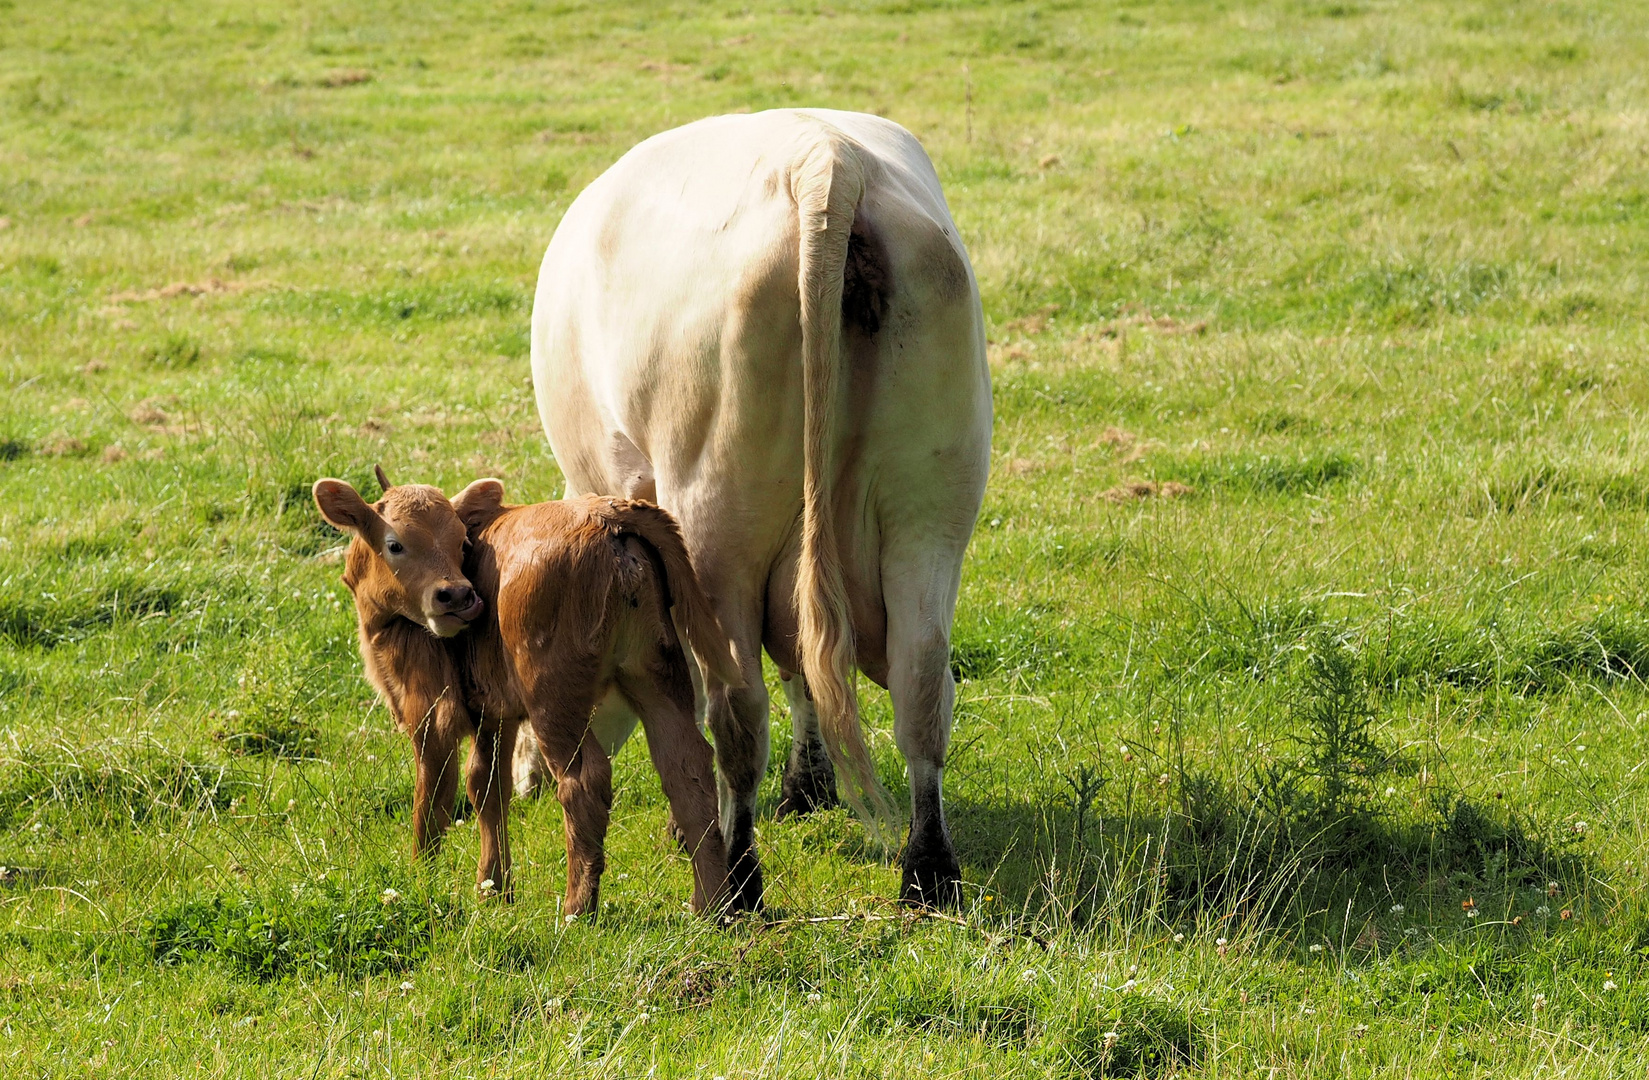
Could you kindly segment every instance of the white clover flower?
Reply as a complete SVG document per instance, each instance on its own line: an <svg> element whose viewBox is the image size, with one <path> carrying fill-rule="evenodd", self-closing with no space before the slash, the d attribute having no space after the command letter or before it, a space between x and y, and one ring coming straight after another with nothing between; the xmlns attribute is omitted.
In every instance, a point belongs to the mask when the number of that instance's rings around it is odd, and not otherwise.
<svg viewBox="0 0 1649 1080"><path fill-rule="evenodd" d="M1541 917L1548 917L1550 914L1550 908L1546 905L1541 905L1535 909L1535 914Z"/></svg>
<svg viewBox="0 0 1649 1080"><path fill-rule="evenodd" d="M496 892L496 884L493 879L489 878L482 881L478 886L478 890L483 897L489 897Z"/></svg>
<svg viewBox="0 0 1649 1080"><path fill-rule="evenodd" d="M1319 943L1314 943L1309 948L1310 953L1321 953L1323 950L1323 946Z"/></svg>
<svg viewBox="0 0 1649 1080"><path fill-rule="evenodd" d="M821 1002L822 998L820 994L816 992L807 993L806 999L809 1003L814 1004Z"/></svg>
<svg viewBox="0 0 1649 1080"><path fill-rule="evenodd" d="M387 905L395 903L400 897L399 892L393 888L385 888L381 894L380 899L382 904Z"/></svg>
<svg viewBox="0 0 1649 1080"><path fill-rule="evenodd" d="M1216 946L1224 946L1228 944L1228 939L1224 937L1218 937L1215 942Z"/></svg>
<svg viewBox="0 0 1649 1080"><path fill-rule="evenodd" d="M1173 936L1172 940L1176 943L1180 943L1184 942L1185 934L1176 932Z"/></svg>
<svg viewBox="0 0 1649 1080"><path fill-rule="evenodd" d="M1546 996L1542 993L1535 993L1533 997L1531 1004L1532 1011L1537 1013L1542 1011L1546 1008L1547 1002Z"/></svg>
<svg viewBox="0 0 1649 1080"><path fill-rule="evenodd" d="M1618 989L1618 984L1612 979L1606 979L1603 984L1603 990L1607 992L1611 992Z"/></svg>
<svg viewBox="0 0 1649 1080"><path fill-rule="evenodd" d="M1388 786L1384 793L1387 798L1394 796L1396 793L1396 788L1393 786Z"/></svg>
<svg viewBox="0 0 1649 1080"><path fill-rule="evenodd" d="M409 980L401 982L399 988L404 994L411 991L415 988L414 983Z"/></svg>
<svg viewBox="0 0 1649 1080"><path fill-rule="evenodd" d="M1390 909L1390 913L1397 915L1401 915L1405 913L1406 909L1404 905L1400 903L1391 905Z"/></svg>
<svg viewBox="0 0 1649 1080"><path fill-rule="evenodd" d="M1108 1031L1103 1034L1103 1042L1106 1049L1113 1047L1119 1039L1118 1033L1114 1031Z"/></svg>

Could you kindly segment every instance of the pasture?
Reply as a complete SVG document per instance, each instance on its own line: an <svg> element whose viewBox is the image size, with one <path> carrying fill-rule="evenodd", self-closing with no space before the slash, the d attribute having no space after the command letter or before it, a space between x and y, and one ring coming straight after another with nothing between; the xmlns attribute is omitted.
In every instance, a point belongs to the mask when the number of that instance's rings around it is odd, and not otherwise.
<svg viewBox="0 0 1649 1080"><path fill-rule="evenodd" d="M0 2L0 1022L4 1076L1156 1076L1641 1076L1649 1062L1649 691L1649 367L1648 13L1632 3L1025 2L265 4L226 0L180 5ZM601 917L567 923L560 811L552 801L516 805L517 904L477 900L473 821L430 867L410 866L410 750L362 679L332 532L308 500L316 476L462 484L494 474L520 502L560 493L527 380L527 324L539 256L572 196L636 140L708 113L798 105L867 109L903 122L929 147L976 266L990 331L997 417L991 486L965 572L953 651L960 687L946 802L968 885L961 910L930 919L891 906L899 878L842 810L776 822L778 770L770 771L758 833L770 909L718 929L684 910L690 883L639 735L620 755ZM885 694L860 682L883 781L904 792ZM790 732L774 675L774 761Z"/></svg>

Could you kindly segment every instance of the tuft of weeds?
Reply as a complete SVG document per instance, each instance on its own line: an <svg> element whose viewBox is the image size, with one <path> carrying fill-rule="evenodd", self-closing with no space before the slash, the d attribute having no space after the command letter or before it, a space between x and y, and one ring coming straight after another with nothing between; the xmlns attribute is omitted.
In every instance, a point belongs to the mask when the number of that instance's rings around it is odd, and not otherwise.
<svg viewBox="0 0 1649 1080"><path fill-rule="evenodd" d="M1523 469L1509 476L1501 475L1490 479L1484 487L1484 498L1489 508L1502 514L1516 514L1555 509L1570 509L1593 505L1633 510L1649 507L1649 491L1639 476L1623 473L1605 473L1593 468L1579 468L1550 462L1546 462Z"/></svg>
<svg viewBox="0 0 1649 1080"><path fill-rule="evenodd" d="M1468 875L1472 880L1508 888L1537 885L1546 881L1577 881L1586 870L1586 861L1579 850L1580 836L1572 830L1547 830L1544 836L1513 810L1493 810L1456 793L1435 796L1432 806L1439 825L1433 832L1433 851L1439 866Z"/></svg>
<svg viewBox="0 0 1649 1080"><path fill-rule="evenodd" d="M63 563L41 560L0 578L0 637L13 646L51 649L78 643L98 632L152 622L177 627L212 610L219 619L231 615L224 602L248 600L251 591L228 572L187 566L160 570L139 569L124 565L93 565L71 574L69 565L97 552L97 544L89 552L70 543Z"/></svg>
<svg viewBox="0 0 1649 1080"><path fill-rule="evenodd" d="M193 367L203 358L203 346L187 334L170 334L164 340L149 347L144 353L144 360L151 367L172 370Z"/></svg>
<svg viewBox="0 0 1649 1080"><path fill-rule="evenodd" d="M1192 458L1179 463L1169 470L1174 477L1198 487L1261 495L1298 495L1314 493L1353 476L1358 470L1358 460L1344 451L1326 451L1298 457L1288 457L1266 454L1230 454L1207 458Z"/></svg>
<svg viewBox="0 0 1649 1080"><path fill-rule="evenodd" d="M1055 1075L1081 1078L1163 1076L1193 1067L1201 1056L1203 1035L1192 1025L1184 1008L1145 993L1117 992L1098 1002L1085 1002L1086 1008L1072 1009L1049 1024L1049 1031L1043 1041L1043 1057Z"/></svg>
<svg viewBox="0 0 1649 1080"><path fill-rule="evenodd" d="M1200 604L1195 617L1190 621L1176 652L1190 668L1217 673L1239 673L1263 682L1283 672L1295 660L1306 635L1324 626L1321 614L1309 604L1293 599L1265 600L1254 604L1238 596L1223 604Z"/></svg>
<svg viewBox="0 0 1649 1080"><path fill-rule="evenodd" d="M225 725L212 734L229 752L239 755L257 755L288 759L314 758L319 748L320 728L317 719L323 708L326 668L286 638L280 638L257 651L255 663L247 665L238 676L237 706L224 713Z"/></svg>
<svg viewBox="0 0 1649 1080"><path fill-rule="evenodd" d="M239 977L266 982L291 976L332 974L350 976L406 971L420 963L429 953L438 929L452 924L458 910L451 900L442 901L401 877L393 885L347 886L328 881L312 885L299 883L262 893L224 893L169 905L146 920L142 932L153 961L167 967L216 958Z"/></svg>
<svg viewBox="0 0 1649 1080"><path fill-rule="evenodd" d="M1055 622L1056 614L1045 605L1032 604L1019 609L1002 609L978 614L968 622L960 622L952 629L951 668L955 679L979 679L988 677L1037 678L1080 662L1083 650L1081 637L1064 624Z"/></svg>
<svg viewBox="0 0 1649 1080"><path fill-rule="evenodd" d="M156 819L224 809L234 800L258 791L262 784L230 766L208 762L192 756L171 754L157 747L110 742L81 748L63 746L8 759L0 773L0 826L9 826L54 811L70 813L89 827L139 826Z"/></svg>
<svg viewBox="0 0 1649 1080"><path fill-rule="evenodd" d="M870 1025L890 1030L904 1028L933 1033L949 1038L974 1038L995 1046L1023 1047L1039 1032L1047 995L1045 989L1004 976L986 980L964 978L928 967L900 967L865 1009Z"/></svg>
<svg viewBox="0 0 1649 1080"><path fill-rule="evenodd" d="M1371 783L1388 768L1389 754L1375 736L1376 718L1357 659L1342 639L1319 630L1306 657L1303 683L1295 713L1295 734L1291 737L1302 750L1292 769L1309 782L1306 805L1289 808L1289 813L1304 820L1338 824L1353 816L1370 814Z"/></svg>
<svg viewBox="0 0 1649 1080"><path fill-rule="evenodd" d="M539 1004L517 983L505 983L499 986L482 989L474 985L453 985L444 989L424 1019L432 1033L444 1039L452 1039L464 1045L484 1047L502 1047L510 1044L517 1025L539 1011Z"/></svg>

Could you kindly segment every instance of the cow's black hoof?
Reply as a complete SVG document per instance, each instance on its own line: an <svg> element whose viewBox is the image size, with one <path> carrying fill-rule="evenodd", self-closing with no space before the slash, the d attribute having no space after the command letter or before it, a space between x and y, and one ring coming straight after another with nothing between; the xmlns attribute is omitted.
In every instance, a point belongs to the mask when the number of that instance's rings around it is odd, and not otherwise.
<svg viewBox="0 0 1649 1080"><path fill-rule="evenodd" d="M960 866L947 838L919 846L914 843L907 849L903 870L901 902L907 906L937 909L955 909L961 903Z"/></svg>
<svg viewBox="0 0 1649 1080"><path fill-rule="evenodd" d="M796 814L804 814L837 806L839 801L834 771L828 759L806 761L793 756L782 777L781 799L776 810L776 816L781 818Z"/></svg>

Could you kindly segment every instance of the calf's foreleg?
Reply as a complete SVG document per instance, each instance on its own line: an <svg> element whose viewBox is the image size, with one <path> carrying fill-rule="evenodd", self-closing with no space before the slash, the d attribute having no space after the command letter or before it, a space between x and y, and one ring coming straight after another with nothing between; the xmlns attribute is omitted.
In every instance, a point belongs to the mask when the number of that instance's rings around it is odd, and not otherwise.
<svg viewBox="0 0 1649 1080"><path fill-rule="evenodd" d="M459 738L452 725L432 709L423 722L411 731L415 768L415 780L413 800L413 824L416 855L421 858L438 852L445 832L450 826L459 773L457 754Z"/></svg>
<svg viewBox="0 0 1649 1080"><path fill-rule="evenodd" d="M508 828L509 803L513 787L510 773L517 727L515 721L492 725L491 731L485 724L475 734L466 775L468 796L477 814L481 850L477 873L478 888L490 880L498 896L506 902L513 902L513 878Z"/></svg>

